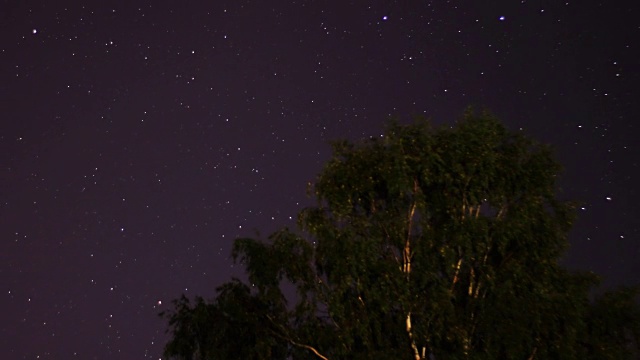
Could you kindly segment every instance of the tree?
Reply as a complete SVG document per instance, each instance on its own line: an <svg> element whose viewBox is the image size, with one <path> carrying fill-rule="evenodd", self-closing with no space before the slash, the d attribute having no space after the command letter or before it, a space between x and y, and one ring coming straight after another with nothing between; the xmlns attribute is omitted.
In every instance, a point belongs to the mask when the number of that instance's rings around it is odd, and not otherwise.
<svg viewBox="0 0 640 360"><path fill-rule="evenodd" d="M298 219L304 237L285 229L272 234L266 242L250 238L236 239L232 257L245 264L251 288L236 280L220 287L218 296L209 306L200 300L195 307L187 307L184 299L176 303L176 311L166 314L173 329L173 338L164 351L167 357L212 359L225 358L410 359L573 359L589 357L601 350L618 351L640 335L634 289L613 297L616 317L611 318L605 301L591 305L587 298L598 277L589 273L572 273L557 264L568 244L567 235L575 214L573 203L557 200L556 180L560 167L553 159L550 149L521 135L510 133L489 113L476 114L469 109L455 127L435 129L424 119L405 126L391 121L384 136L356 144L344 141L334 143L334 154L309 191L317 198L317 205L303 210ZM286 281L296 288L295 302L289 305L281 287ZM197 328L199 307L212 308L201 317L209 325ZM629 321L621 319L634 310L637 316Z"/></svg>
<svg viewBox="0 0 640 360"><path fill-rule="evenodd" d="M595 301L592 307L588 310L587 319L587 329L585 339L586 354L585 358L594 359L640 359L640 308L636 303L639 292L638 288L624 287L615 291L606 292Z"/></svg>

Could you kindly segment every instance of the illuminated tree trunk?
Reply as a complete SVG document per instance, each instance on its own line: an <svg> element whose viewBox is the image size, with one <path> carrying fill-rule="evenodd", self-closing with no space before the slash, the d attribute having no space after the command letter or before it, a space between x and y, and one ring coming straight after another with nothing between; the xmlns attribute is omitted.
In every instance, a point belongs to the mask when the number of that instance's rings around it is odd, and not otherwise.
<svg viewBox="0 0 640 360"><path fill-rule="evenodd" d="M407 235L403 252L403 270L408 283L410 279L411 267L411 260L412 256L411 249L411 240L413 224L416 208L416 201L415 197L418 190L418 181L414 178L414 199L408 214ZM414 355L415 360L419 360L424 359L420 355L412 330L411 311L408 311L406 318L406 330L411 343L411 347ZM423 348L423 354L425 352Z"/></svg>

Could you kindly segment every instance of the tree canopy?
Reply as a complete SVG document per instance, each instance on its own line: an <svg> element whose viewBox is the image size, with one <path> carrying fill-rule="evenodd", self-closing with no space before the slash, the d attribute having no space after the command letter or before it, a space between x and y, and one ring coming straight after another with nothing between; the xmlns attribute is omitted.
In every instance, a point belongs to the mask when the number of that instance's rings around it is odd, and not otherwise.
<svg viewBox="0 0 640 360"><path fill-rule="evenodd" d="M567 234L575 217L574 204L559 200L556 182L560 169L549 148L518 133L511 133L491 114L467 111L454 127L435 128L423 119L406 126L392 121L383 136L356 143L340 141L333 144L333 155L309 190L318 203L300 212L298 233L283 228L266 239L240 238L234 242L233 258L246 266L249 284L234 279L220 287L213 300L179 298L174 303L174 310L162 314L169 322L172 337L165 349L165 357L180 359L503 359L628 359L639 355L640 319L636 288L627 288L605 294L596 301L590 301L590 290L599 282L595 274L568 271L558 263L568 245ZM295 296L282 290L287 283L293 285Z"/></svg>

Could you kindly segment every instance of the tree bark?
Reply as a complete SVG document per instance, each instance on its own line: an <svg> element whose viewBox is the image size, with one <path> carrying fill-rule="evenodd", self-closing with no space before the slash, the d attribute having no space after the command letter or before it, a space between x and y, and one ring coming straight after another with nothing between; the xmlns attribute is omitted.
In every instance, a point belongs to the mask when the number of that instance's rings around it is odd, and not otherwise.
<svg viewBox="0 0 640 360"><path fill-rule="evenodd" d="M409 211L407 226L408 226L407 235L403 252L403 271L405 274L408 282L410 278L411 266L411 238L414 218L417 205L415 197L418 190L418 183L416 179L414 179L414 197L413 202ZM406 330L409 337L415 360L422 360L412 332L411 311L408 311L406 319Z"/></svg>

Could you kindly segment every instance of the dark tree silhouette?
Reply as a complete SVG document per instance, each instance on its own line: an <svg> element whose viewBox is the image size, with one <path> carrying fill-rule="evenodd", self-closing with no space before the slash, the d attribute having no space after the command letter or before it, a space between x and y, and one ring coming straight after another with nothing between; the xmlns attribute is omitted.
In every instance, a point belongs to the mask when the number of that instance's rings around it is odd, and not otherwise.
<svg viewBox="0 0 640 360"><path fill-rule="evenodd" d="M589 291L598 281L592 273L571 273L557 263L568 245L567 236L575 214L573 204L557 200L556 178L561 168L553 159L550 149L519 134L510 133L491 114L467 112L455 127L434 129L423 119L406 126L391 122L384 136L355 144L345 141L334 143L334 154L309 192L317 198L317 205L303 210L298 220L304 237L285 229L272 234L267 241L245 238L235 240L233 258L246 266L251 288L235 279L218 289L218 297L209 303L198 297L194 306L184 297L176 301L174 310L166 314L173 337L165 349L165 357L184 359L286 359L621 359L637 357L640 317L636 301L638 289L625 289L607 294L594 303L589 303ZM294 304L288 304L282 290L283 280L293 284L297 292Z"/></svg>

